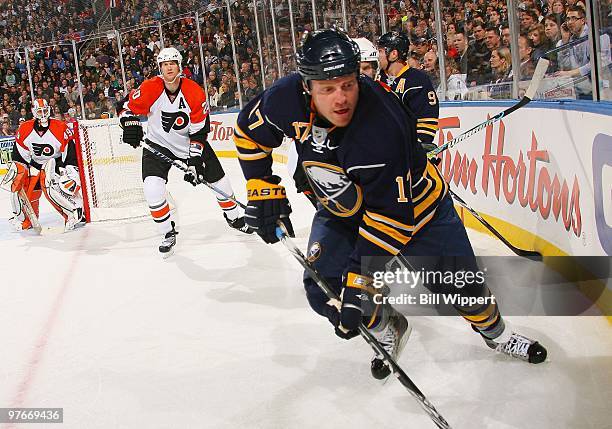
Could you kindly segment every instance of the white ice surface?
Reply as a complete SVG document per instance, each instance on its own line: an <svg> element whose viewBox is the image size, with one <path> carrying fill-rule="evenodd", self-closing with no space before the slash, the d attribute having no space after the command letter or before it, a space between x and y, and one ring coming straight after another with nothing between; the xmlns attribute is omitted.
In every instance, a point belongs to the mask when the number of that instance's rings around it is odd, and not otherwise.
<svg viewBox="0 0 612 429"><path fill-rule="evenodd" d="M301 269L281 244L266 246L255 236L246 236L228 229L210 191L185 184L178 175L172 175L169 187L179 206L176 218L180 225L176 255L164 262L157 254L158 237L152 221L125 224L99 223L65 235L52 230L42 237L11 232L6 221L0 221L0 407L64 407L64 425L23 425L18 427L83 428L435 428L406 390L394 379L382 386L369 375L370 348L359 338L344 342L335 336L328 322L310 310L301 285ZM494 354L459 317L420 317L412 320L413 334L399 363L454 428L612 428L612 348L609 323L602 317L510 317L524 334L537 338L549 349L549 362L535 366ZM305 245L313 209L289 188L298 243ZM478 254L508 254L500 243L484 235L469 232ZM235 159L222 160L239 196L244 199L244 181ZM41 222L47 226L60 226L60 218L43 203ZM8 193L1 191L0 217L9 213Z"/></svg>

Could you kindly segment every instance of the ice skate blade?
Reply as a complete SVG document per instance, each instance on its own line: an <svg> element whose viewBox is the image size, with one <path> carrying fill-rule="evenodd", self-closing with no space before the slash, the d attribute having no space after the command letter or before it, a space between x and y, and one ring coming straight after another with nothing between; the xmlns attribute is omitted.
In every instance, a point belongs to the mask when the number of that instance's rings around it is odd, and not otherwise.
<svg viewBox="0 0 612 429"><path fill-rule="evenodd" d="M175 252L173 247L170 251L164 253L160 252L162 259L167 259L174 255Z"/></svg>

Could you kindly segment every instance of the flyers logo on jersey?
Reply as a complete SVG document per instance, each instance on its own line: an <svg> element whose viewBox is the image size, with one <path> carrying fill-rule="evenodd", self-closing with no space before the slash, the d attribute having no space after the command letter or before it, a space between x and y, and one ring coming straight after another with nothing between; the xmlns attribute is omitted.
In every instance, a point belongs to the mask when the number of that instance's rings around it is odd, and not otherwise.
<svg viewBox="0 0 612 429"><path fill-rule="evenodd" d="M54 154L54 149L52 145L46 144L33 143L32 145L32 149L34 154L39 157L42 156L46 157L51 156Z"/></svg>
<svg viewBox="0 0 612 429"><path fill-rule="evenodd" d="M340 167L334 165L311 161L304 161L303 166L314 193L325 208L335 215L341 217L349 217L355 214L360 208L362 204L362 193L361 188L351 181Z"/></svg>
<svg viewBox="0 0 612 429"><path fill-rule="evenodd" d="M162 111L161 119L162 121L162 127L165 132L169 133L171 129L177 130L182 130L188 125L189 121L189 117L187 113L179 111L177 112L166 112Z"/></svg>

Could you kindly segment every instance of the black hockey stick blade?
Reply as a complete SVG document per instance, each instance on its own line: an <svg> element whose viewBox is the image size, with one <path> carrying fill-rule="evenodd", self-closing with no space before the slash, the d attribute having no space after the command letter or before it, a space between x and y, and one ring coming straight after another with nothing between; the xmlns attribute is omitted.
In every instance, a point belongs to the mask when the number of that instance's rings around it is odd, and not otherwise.
<svg viewBox="0 0 612 429"><path fill-rule="evenodd" d="M544 58L540 58L537 64L530 84L521 100L514 105L472 128L433 150L427 153L427 157L430 159L442 152L453 147L462 141L470 137L489 126L499 121L513 112L526 105L532 100L548 68L550 61Z"/></svg>
<svg viewBox="0 0 612 429"><path fill-rule="evenodd" d="M429 416L439 429L451 429L448 423L414 383L403 370L380 344L376 338L371 334L362 323L358 329L361 336L383 359L389 366L391 370L401 383L417 401L423 409ZM280 221L276 230L276 235L294 257L309 274L329 299L339 300L340 299L330 287L324 279L310 263L299 249L290 238L284 225Z"/></svg>
<svg viewBox="0 0 612 429"><path fill-rule="evenodd" d="M463 207L494 235L518 256L525 257L535 261L542 261L542 254L536 251L528 250L519 248L510 243L504 236L491 225L476 211L468 205L465 201L452 191L449 188L449 191L454 200L458 202Z"/></svg>

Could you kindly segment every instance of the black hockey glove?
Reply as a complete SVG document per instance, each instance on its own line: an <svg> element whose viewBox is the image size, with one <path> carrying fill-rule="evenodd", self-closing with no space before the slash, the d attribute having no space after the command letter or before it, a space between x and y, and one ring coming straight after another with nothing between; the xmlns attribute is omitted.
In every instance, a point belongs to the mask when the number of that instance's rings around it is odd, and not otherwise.
<svg viewBox="0 0 612 429"><path fill-rule="evenodd" d="M137 116L128 116L120 118L120 125L123 130L123 142L128 144L135 148L139 147L144 135L141 123Z"/></svg>
<svg viewBox="0 0 612 429"><path fill-rule="evenodd" d="M294 231L289 216L291 212L291 206L286 196L285 188L280 184L280 177L276 176L269 176L269 177L258 179L249 179L247 182L247 189L248 203L245 213L245 223L251 228L267 243L275 243L279 241L275 233L278 220L283 223L290 237L294 237Z"/></svg>
<svg viewBox="0 0 612 429"><path fill-rule="evenodd" d="M371 288L372 278L364 275L348 272L344 279L341 297L341 307L337 321L330 318L335 327L335 332L338 337L345 339L350 339L359 335L358 328L361 322L363 312L361 302L364 295L370 298L373 294Z"/></svg>
<svg viewBox="0 0 612 429"><path fill-rule="evenodd" d="M301 165L298 165L295 172L293 176L294 182L298 193L303 193L308 199L315 209L317 208L317 198L312 189L308 180L305 172Z"/></svg>
<svg viewBox="0 0 612 429"><path fill-rule="evenodd" d="M191 142L189 149L189 157L187 163L190 172L184 174L184 180L190 183L194 186L204 182L205 166L203 159L203 144L198 142Z"/></svg>

